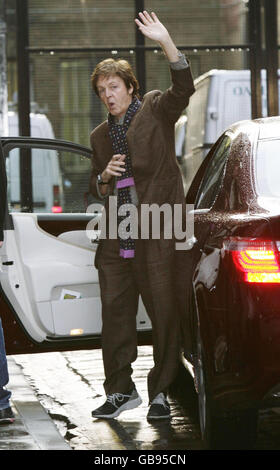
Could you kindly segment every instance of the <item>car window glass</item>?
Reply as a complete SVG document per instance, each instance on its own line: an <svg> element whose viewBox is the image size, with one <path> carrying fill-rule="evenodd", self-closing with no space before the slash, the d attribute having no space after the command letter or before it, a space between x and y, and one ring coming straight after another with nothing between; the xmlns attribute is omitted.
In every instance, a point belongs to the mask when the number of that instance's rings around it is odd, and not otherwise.
<svg viewBox="0 0 280 470"><path fill-rule="evenodd" d="M24 159L31 154L33 213L60 213L85 212L88 203L93 201L88 201L89 180L91 169L91 160L82 154L49 148L34 148L30 149L24 148L14 148L7 153L6 162L6 168L8 184L8 201L10 211L14 212L27 211L22 205L22 193L20 181L20 175L22 171L20 167L20 159Z"/></svg>
<svg viewBox="0 0 280 470"><path fill-rule="evenodd" d="M224 168L226 163L230 148L231 140L229 136L225 136L221 143L217 148L210 161L207 167L199 188L196 199L195 206L196 209L204 209L211 208L214 203L218 193L223 177L224 172Z"/></svg>

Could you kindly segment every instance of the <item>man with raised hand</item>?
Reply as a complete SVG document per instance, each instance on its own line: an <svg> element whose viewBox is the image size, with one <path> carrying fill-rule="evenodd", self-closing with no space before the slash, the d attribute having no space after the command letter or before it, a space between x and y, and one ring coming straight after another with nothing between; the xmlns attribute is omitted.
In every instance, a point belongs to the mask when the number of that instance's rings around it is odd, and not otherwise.
<svg viewBox="0 0 280 470"><path fill-rule="evenodd" d="M175 238L165 239L163 228L159 228L160 235L157 239L133 237L122 224L126 215L121 208L135 206L140 214L141 205L184 204L185 200L181 174L175 155L174 126L194 91L193 81L188 61L177 49L168 31L155 14L143 11L135 21L142 34L160 45L169 63L172 85L165 93L158 90L150 91L139 101L137 80L129 63L125 60L106 59L97 65L91 77L93 89L108 110L108 119L92 131L90 138L93 151L91 180L90 184L93 195L104 200L108 218L109 195L117 196L118 215L118 239L105 238L100 241L94 262L98 269L102 304L102 346L105 375L104 387L107 397L104 404L92 412L93 418L116 418L122 411L138 407L142 401L131 378L132 372L131 366L137 356L136 316L140 294L152 323L153 337L154 366L148 375L149 412L148 420L170 418L170 408L167 398L168 388L176 376L180 349L180 323L176 292L175 265Z"/></svg>

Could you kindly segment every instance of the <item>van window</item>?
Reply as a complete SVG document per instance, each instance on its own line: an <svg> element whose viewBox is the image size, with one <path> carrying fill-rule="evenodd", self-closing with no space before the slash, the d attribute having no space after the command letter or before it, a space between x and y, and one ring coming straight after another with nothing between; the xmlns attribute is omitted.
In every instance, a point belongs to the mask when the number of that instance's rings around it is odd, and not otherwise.
<svg viewBox="0 0 280 470"><path fill-rule="evenodd" d="M229 136L226 135L220 144L217 148L208 165L205 172L198 191L195 204L195 209L207 209L212 207L215 201L219 191L222 181L224 174L224 170L226 162L228 157L231 144L231 140Z"/></svg>
<svg viewBox="0 0 280 470"><path fill-rule="evenodd" d="M32 169L32 188L33 210L36 213L85 212L86 208L86 193L88 192L91 169L91 160L82 154L50 148L28 148L31 153ZM10 211L17 212L26 210L21 205L21 193L20 176L21 172L20 163L20 159L23 159L23 163L28 150L25 148L14 148L6 155L6 167L8 186L8 201Z"/></svg>
<svg viewBox="0 0 280 470"><path fill-rule="evenodd" d="M187 109L187 121L186 150L187 155L193 149L203 145L204 141L206 116L207 108L208 91L210 83L210 79L208 79L203 81L203 82L200 86L198 85L196 90L190 99L189 105Z"/></svg>
<svg viewBox="0 0 280 470"><path fill-rule="evenodd" d="M238 77L238 79L231 79L225 81L225 86L223 94L224 98L222 101L223 107L221 110L222 119L218 122L220 123L219 129L217 129L218 133L222 133L228 127L233 123L238 121L247 119L251 119L251 91L250 86L249 73L246 79L242 79Z"/></svg>
<svg viewBox="0 0 280 470"><path fill-rule="evenodd" d="M279 172L280 174L280 160L279 156L280 152L280 139L276 139L274 140L260 140L258 143L255 162L255 170L257 191L260 196L269 197L273 197L280 198Z"/></svg>

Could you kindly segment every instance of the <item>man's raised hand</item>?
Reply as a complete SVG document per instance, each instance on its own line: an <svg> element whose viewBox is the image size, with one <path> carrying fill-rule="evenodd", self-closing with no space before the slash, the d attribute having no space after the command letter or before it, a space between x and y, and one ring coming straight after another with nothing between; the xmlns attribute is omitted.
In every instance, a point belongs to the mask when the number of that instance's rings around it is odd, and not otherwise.
<svg viewBox="0 0 280 470"><path fill-rule="evenodd" d="M143 14L141 11L139 14L141 21L139 19L135 19L135 21L140 30L146 37L159 43L165 42L169 38L169 34L167 30L163 24L159 20L155 13L153 11L150 15L147 11L143 11Z"/></svg>

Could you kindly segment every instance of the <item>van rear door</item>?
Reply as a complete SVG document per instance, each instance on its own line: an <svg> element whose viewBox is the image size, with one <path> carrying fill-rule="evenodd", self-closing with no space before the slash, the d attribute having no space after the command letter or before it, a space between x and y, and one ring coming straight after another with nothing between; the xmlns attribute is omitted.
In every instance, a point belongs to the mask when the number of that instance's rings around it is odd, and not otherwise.
<svg viewBox="0 0 280 470"><path fill-rule="evenodd" d="M235 122L243 120L251 119L251 95L250 74L250 70L232 70L220 75L221 84L220 91L220 107L219 114L222 118L218 120L218 135L222 134L225 130L227 128Z"/></svg>
<svg viewBox="0 0 280 470"><path fill-rule="evenodd" d="M189 104L186 111L187 113L187 121L185 143L185 151L181 163L181 171L182 173L185 192L187 192L195 175L205 156L209 149L209 147L205 139L205 129L207 117L207 106L209 93L210 79L207 75L204 75L199 82L195 82L196 92L191 96Z"/></svg>

